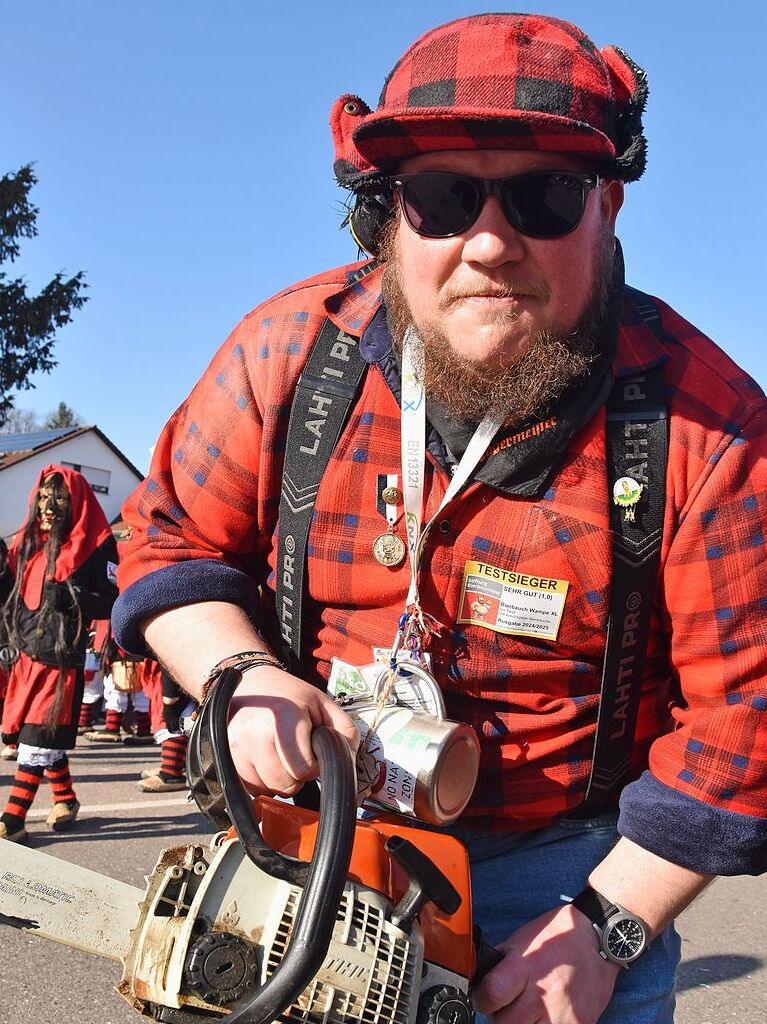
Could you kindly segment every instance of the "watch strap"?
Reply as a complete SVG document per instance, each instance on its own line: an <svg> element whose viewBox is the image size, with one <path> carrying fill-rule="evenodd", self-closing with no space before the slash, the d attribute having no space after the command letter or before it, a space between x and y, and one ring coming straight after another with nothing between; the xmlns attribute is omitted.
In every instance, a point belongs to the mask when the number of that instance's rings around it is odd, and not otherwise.
<svg viewBox="0 0 767 1024"><path fill-rule="evenodd" d="M572 905L586 916L598 927L602 928L610 917L617 913L621 912L621 908L615 905L588 884L572 901Z"/></svg>

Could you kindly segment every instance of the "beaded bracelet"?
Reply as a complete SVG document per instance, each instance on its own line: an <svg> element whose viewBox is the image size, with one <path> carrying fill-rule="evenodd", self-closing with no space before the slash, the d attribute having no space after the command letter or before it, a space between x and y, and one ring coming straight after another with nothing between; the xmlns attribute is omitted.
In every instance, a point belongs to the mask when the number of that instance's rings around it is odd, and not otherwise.
<svg viewBox="0 0 767 1024"><path fill-rule="evenodd" d="M269 665L285 671L285 666L279 658L266 651L246 651L226 657L217 663L206 676L201 691L199 701L201 706L207 701L211 690L220 677L222 673L228 669L233 669L242 672L249 668L264 665Z"/></svg>

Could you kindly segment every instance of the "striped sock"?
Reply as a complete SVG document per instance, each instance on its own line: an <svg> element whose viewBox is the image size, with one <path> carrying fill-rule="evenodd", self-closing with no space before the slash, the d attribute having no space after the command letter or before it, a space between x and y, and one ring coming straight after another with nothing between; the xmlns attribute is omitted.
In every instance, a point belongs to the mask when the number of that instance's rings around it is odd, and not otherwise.
<svg viewBox="0 0 767 1024"><path fill-rule="evenodd" d="M70 803L76 800L76 795L74 790L70 773L68 757L64 757L51 766L45 769L45 775L52 789L54 803Z"/></svg>
<svg viewBox="0 0 767 1024"><path fill-rule="evenodd" d="M149 712L134 710L134 717L136 728L136 735L140 737L147 737L151 736L151 718Z"/></svg>
<svg viewBox="0 0 767 1024"><path fill-rule="evenodd" d="M90 729L93 725L94 721L94 709L95 705L92 703L83 703L80 709L79 720L78 724L80 728Z"/></svg>
<svg viewBox="0 0 767 1024"><path fill-rule="evenodd" d="M1 819L8 827L10 831L15 831L23 825L29 810L33 802L43 776L43 766L18 765L15 774L6 806Z"/></svg>
<svg viewBox="0 0 767 1024"><path fill-rule="evenodd" d="M173 735L164 740L161 745L161 761L160 776L166 781L178 780L185 777L185 759L188 742L188 737L184 735Z"/></svg>
<svg viewBox="0 0 767 1024"><path fill-rule="evenodd" d="M119 733L123 717L123 713L117 710L107 709L104 729L105 731Z"/></svg>

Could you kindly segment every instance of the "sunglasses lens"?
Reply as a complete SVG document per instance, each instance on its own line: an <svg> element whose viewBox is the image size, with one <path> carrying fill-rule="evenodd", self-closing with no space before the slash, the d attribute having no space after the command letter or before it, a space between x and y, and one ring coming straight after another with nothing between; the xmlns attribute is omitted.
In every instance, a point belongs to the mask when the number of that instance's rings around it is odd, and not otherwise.
<svg viewBox="0 0 767 1024"><path fill-rule="evenodd" d="M576 229L581 219L585 205L586 187L581 175L565 172L537 172L515 176L502 181L483 184L482 180L445 172L425 172L401 180L400 199L405 216L412 229L422 236L434 238L445 238L465 232L476 220L485 202L485 189L492 184L496 194L500 195L505 215L514 228L526 236L548 239L561 237Z"/></svg>
<svg viewBox="0 0 767 1024"><path fill-rule="evenodd" d="M532 237L545 238L561 237L573 231L580 221L583 213L585 192L583 183L579 177L565 173L542 173L522 176L508 181L503 192L504 211L511 224L524 234Z"/></svg>
<svg viewBox="0 0 767 1024"><path fill-rule="evenodd" d="M438 238L458 234L470 227L476 218L480 209L481 197L477 185L467 178L447 173L433 172L424 172L404 182L401 188L401 200L404 213L412 229L423 236Z"/></svg>

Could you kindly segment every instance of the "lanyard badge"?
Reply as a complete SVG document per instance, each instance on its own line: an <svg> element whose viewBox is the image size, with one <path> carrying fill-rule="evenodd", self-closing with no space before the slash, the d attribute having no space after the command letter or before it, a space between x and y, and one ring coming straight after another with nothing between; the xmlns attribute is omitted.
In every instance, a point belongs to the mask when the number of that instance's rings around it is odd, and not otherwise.
<svg viewBox="0 0 767 1024"><path fill-rule="evenodd" d="M418 584L418 573L422 555L433 523L468 481L504 420L506 415L498 410L489 412L478 426L457 466L437 511L427 523L423 522L425 478L426 426L426 395L415 368L423 359L422 342L412 325L403 338L401 413L401 450L403 494L407 545L411 574L409 590L390 653L387 684L380 692L391 692L397 683L401 694L403 680L407 678L407 668L398 669L404 649L406 661L416 665L433 680L423 659L432 635L439 635L439 622L421 608Z"/></svg>

